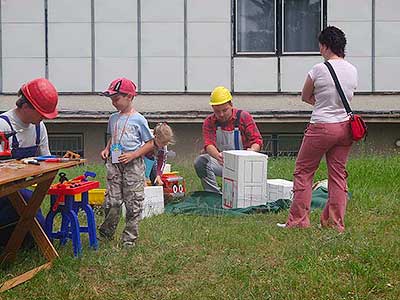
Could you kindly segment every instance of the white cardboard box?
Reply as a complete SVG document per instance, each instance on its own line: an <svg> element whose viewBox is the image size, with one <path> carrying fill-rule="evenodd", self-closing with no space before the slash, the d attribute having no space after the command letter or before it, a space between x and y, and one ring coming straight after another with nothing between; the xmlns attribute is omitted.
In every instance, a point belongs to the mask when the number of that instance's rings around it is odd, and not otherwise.
<svg viewBox="0 0 400 300"><path fill-rule="evenodd" d="M271 202L275 201L279 199L292 199L293 182L283 179L268 179L267 182L267 202Z"/></svg>
<svg viewBox="0 0 400 300"><path fill-rule="evenodd" d="M161 186L145 186L144 190L144 194L143 209L141 218L151 217L151 216L160 214L164 212L164 200L163 187ZM126 214L126 210L125 205L122 205L122 214L125 218Z"/></svg>
<svg viewBox="0 0 400 300"><path fill-rule="evenodd" d="M150 217L151 216L160 214L164 212L164 201L163 186L146 186L144 189L145 198L144 196L142 218Z"/></svg>
<svg viewBox="0 0 400 300"><path fill-rule="evenodd" d="M266 203L267 162L268 158L267 155L252 151L240 150L223 151L224 165L223 169L222 190L223 191L222 204L223 208L242 208L250 206L260 205Z"/></svg>

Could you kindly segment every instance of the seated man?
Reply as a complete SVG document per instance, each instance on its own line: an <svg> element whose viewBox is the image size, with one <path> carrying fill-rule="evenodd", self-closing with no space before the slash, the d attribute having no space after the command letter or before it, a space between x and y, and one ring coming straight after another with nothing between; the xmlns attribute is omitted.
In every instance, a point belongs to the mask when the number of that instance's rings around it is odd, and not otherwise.
<svg viewBox="0 0 400 300"><path fill-rule="evenodd" d="M0 131L6 132L17 131L16 135L10 137L10 142L12 158L19 159L36 156L45 155L50 155L47 132L46 128L42 120L56 118L58 113L56 108L58 101L58 94L54 86L46 78L38 78L27 83L22 86L18 93L19 98L16 102L16 108L10 110L0 115ZM4 245L8 240L19 217L7 197L2 197L0 200L0 245ZM26 202L30 199L32 192L28 190L22 190L20 191ZM43 222L44 219L39 210L37 217L39 222Z"/></svg>
<svg viewBox="0 0 400 300"><path fill-rule="evenodd" d="M244 150L260 151L262 144L262 137L252 117L248 112L234 108L232 102L232 96L228 89L221 86L215 88L211 94L211 98L209 103L212 107L214 113L208 116L205 120L202 127L204 144L204 150L205 154L202 154L196 158L194 165L197 175L200 177L204 190L221 194L221 190L216 181L216 176L222 177L222 172L223 160L222 151L227 150Z"/></svg>

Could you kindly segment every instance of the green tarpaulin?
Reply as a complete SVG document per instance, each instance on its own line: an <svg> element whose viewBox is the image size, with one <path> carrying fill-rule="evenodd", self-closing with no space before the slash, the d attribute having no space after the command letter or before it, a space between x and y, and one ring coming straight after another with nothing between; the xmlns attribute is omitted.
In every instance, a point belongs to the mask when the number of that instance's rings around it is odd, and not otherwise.
<svg viewBox="0 0 400 300"><path fill-rule="evenodd" d="M291 202L289 199L280 199L274 202L268 202L264 205L254 206L244 208L224 209L222 207L222 196L218 194L209 192L196 191L183 198L181 202L168 204L165 208L165 213L178 214L193 214L209 216L210 215L241 215L259 213L277 212L283 209L289 209ZM323 187L319 187L312 193L312 209L319 208L323 208L327 200L327 189Z"/></svg>

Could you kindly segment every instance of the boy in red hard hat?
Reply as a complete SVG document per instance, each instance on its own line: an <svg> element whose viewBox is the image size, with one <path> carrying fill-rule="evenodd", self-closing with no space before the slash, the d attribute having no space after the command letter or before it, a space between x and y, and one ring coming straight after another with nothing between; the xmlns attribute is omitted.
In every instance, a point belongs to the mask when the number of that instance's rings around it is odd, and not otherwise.
<svg viewBox="0 0 400 300"><path fill-rule="evenodd" d="M16 107L0 115L0 131L4 132L17 131L16 135L10 137L9 143L11 148L12 158L19 159L36 156L45 155L50 155L48 143L48 137L46 128L42 120L55 118L58 114L56 107L58 102L58 94L56 89L51 82L44 78L37 78L22 85L17 95ZM5 225L14 223L20 219L7 197L2 197L0 200L0 227L6 227L0 231L0 245L8 241L9 236L14 229L15 225L5 226ZM27 202L30 199L32 192L23 188L20 192ZM44 219L40 212L37 216L40 223L44 223Z"/></svg>
<svg viewBox="0 0 400 300"><path fill-rule="evenodd" d="M105 212L105 220L99 228L99 238L105 240L112 240L114 236L121 214L121 205L124 204L126 209L126 224L121 237L122 246L128 248L136 246L139 233L139 222L143 208L144 192L145 167L142 156L149 152L153 147L153 136L149 128L147 120L134 108L133 102L137 93L135 84L130 80L126 78L117 78L111 82L107 90L101 94L110 98L113 106L119 111L112 114L109 119L107 132L110 137L105 148L101 152L101 156L106 162L107 173L106 194L104 206Z"/></svg>

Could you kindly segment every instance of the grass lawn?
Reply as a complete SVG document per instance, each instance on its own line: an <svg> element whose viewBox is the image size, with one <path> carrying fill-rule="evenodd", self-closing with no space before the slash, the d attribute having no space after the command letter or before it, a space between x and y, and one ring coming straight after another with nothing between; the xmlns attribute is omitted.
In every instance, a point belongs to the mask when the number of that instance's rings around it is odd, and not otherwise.
<svg viewBox="0 0 400 300"><path fill-rule="evenodd" d="M352 158L348 163L349 189L352 193L352 198L349 202L346 217L346 231L343 235L331 230L321 230L317 227L320 211L314 211L311 216L313 226L309 229L279 229L274 224L286 221L287 211L274 214L254 215L243 217L209 217L178 215L161 215L143 220L140 225L140 241L138 247L131 250L119 249L118 240L101 244L98 251L87 250L87 237L82 235L84 253L79 259L73 258L71 243L64 247L56 246L61 256L51 269L42 272L29 281L0 295L0 299L292 299L306 300L315 299L400 299L400 156ZM4 281L11 276L27 270L43 261L37 251L20 252L16 263L5 269L0 269L0 276ZM294 166L294 159L269 159L268 177L291 179ZM189 191L200 190L200 183L189 163L182 162L173 164L185 177ZM103 166L88 166L84 167L98 172L98 177L103 183L105 174ZM322 165L316 176L317 181L326 178L326 166ZM83 168L67 171L69 176L82 173ZM98 213L96 223L101 224L102 216ZM118 238L122 229L120 223Z"/></svg>

